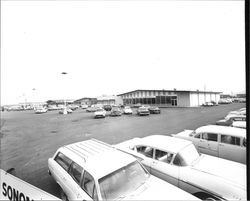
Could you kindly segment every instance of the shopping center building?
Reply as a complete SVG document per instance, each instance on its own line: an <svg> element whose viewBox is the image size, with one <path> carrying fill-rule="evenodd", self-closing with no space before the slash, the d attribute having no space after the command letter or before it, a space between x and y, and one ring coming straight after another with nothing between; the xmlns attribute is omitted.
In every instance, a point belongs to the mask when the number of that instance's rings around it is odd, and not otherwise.
<svg viewBox="0 0 250 201"><path fill-rule="evenodd" d="M142 104L155 105L165 107L195 107L200 106L207 102L211 102L212 101L218 103L218 102L220 98L220 93L222 92L202 91L197 90L195 91L191 91L179 90L173 89L175 90L136 90L116 95L121 97L123 101L123 104L132 106L136 104Z"/></svg>

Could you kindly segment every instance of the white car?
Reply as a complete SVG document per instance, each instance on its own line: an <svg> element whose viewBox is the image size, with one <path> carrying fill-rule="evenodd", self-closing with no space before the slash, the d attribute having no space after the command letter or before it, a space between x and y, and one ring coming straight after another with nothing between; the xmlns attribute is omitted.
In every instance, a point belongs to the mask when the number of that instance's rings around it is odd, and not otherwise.
<svg viewBox="0 0 250 201"><path fill-rule="evenodd" d="M87 109L88 107L88 105L84 104L82 104L81 107L83 109Z"/></svg>
<svg viewBox="0 0 250 201"><path fill-rule="evenodd" d="M233 127L246 129L246 121L233 121L232 126Z"/></svg>
<svg viewBox="0 0 250 201"><path fill-rule="evenodd" d="M174 186L149 174L147 170L132 156L116 149L105 143L93 139L64 146L57 150L53 157L48 159L49 172L61 188L61 197L65 200L96 200L94 201L103 200L179 200L198 200L197 198Z"/></svg>
<svg viewBox="0 0 250 201"><path fill-rule="evenodd" d="M229 112L227 116L228 117L230 117L232 115L246 115L246 108L241 108L241 109L234 111Z"/></svg>
<svg viewBox="0 0 250 201"><path fill-rule="evenodd" d="M199 153L196 149L192 142L186 140L160 135L155 135L142 138L135 138L114 146L125 152L129 153L138 158L141 162L148 169L151 174L177 186L178 187L194 195L203 200L246 200L246 165L215 157Z"/></svg>
<svg viewBox="0 0 250 201"><path fill-rule="evenodd" d="M123 110L123 113L126 114L133 114L133 113L132 109L128 106L125 106Z"/></svg>
<svg viewBox="0 0 250 201"><path fill-rule="evenodd" d="M73 111L69 108L64 108L60 110L59 113L60 114L71 114Z"/></svg>
<svg viewBox="0 0 250 201"><path fill-rule="evenodd" d="M43 107L39 107L41 108L36 108L35 111L36 114L40 114L48 112L47 111L47 109Z"/></svg>
<svg viewBox="0 0 250 201"><path fill-rule="evenodd" d="M192 141L198 150L202 153L230 160L241 163L246 164L246 130L244 129L237 128L225 126L211 125L206 125L208 126L203 126L195 130L185 130L177 134L172 134L173 138L174 137L180 138Z"/></svg>
<svg viewBox="0 0 250 201"><path fill-rule="evenodd" d="M100 108L99 108L95 111L94 116L96 118L105 118L106 114L106 111L104 109Z"/></svg>

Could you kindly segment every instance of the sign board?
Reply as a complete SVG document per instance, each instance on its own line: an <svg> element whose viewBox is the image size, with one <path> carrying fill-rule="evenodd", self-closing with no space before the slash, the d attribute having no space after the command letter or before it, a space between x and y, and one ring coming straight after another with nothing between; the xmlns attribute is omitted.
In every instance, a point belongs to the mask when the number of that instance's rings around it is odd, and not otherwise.
<svg viewBox="0 0 250 201"><path fill-rule="evenodd" d="M1 169L0 170L0 185L1 183L0 189L1 187L0 194L0 200L11 201L30 201L45 200L56 201L60 201L60 199L36 187L12 175L8 173Z"/></svg>

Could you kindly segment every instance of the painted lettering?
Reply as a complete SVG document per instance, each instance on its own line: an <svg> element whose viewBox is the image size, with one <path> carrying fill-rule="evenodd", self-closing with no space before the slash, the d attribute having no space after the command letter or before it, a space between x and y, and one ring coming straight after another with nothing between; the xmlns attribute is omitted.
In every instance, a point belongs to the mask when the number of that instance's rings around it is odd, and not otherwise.
<svg viewBox="0 0 250 201"><path fill-rule="evenodd" d="M13 188L13 200L15 201L19 201L18 197L19 195L19 191Z"/></svg>
<svg viewBox="0 0 250 201"><path fill-rule="evenodd" d="M8 196L9 200L12 200L12 190L11 186L8 186L7 189Z"/></svg>
<svg viewBox="0 0 250 201"><path fill-rule="evenodd" d="M6 196L7 194L6 186L7 186L5 182L2 183L3 191L3 195Z"/></svg>

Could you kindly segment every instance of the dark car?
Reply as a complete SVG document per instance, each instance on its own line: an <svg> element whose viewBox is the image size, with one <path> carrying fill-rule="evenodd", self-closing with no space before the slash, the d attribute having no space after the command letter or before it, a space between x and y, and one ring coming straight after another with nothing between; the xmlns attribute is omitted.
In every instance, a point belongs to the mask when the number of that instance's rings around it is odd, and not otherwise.
<svg viewBox="0 0 250 201"><path fill-rule="evenodd" d="M216 124L217 125L227 126L231 126L234 121L246 121L246 116L242 115L236 115L232 116L228 117L230 118L225 118L225 119L217 121Z"/></svg>
<svg viewBox="0 0 250 201"><path fill-rule="evenodd" d="M137 111L137 114L140 116L149 115L150 113L151 112L147 109L149 108L143 107L139 107Z"/></svg>
<svg viewBox="0 0 250 201"><path fill-rule="evenodd" d="M107 111L111 111L112 110L112 106L110 105L105 105L104 104L103 109Z"/></svg>
<svg viewBox="0 0 250 201"><path fill-rule="evenodd" d="M118 107L113 107L111 111L110 116L121 116L122 114L122 110Z"/></svg>
<svg viewBox="0 0 250 201"><path fill-rule="evenodd" d="M152 107L150 107L149 110L150 114L160 114L161 112L159 108L154 106Z"/></svg>

